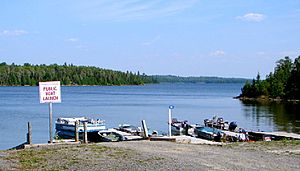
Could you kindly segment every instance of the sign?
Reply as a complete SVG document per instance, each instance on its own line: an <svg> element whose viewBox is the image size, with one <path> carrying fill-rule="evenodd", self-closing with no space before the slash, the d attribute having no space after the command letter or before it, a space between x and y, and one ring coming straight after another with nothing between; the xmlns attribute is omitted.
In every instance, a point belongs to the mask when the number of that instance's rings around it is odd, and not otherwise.
<svg viewBox="0 0 300 171"><path fill-rule="evenodd" d="M49 82L39 82L39 87L40 103L61 103L61 92L60 81L51 81Z"/></svg>

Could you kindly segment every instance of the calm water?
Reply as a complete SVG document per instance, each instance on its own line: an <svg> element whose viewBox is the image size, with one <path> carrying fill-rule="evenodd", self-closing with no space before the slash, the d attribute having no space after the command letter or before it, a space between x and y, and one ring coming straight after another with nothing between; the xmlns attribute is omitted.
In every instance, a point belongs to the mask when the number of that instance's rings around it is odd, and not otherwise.
<svg viewBox="0 0 300 171"><path fill-rule="evenodd" d="M242 127L251 130L262 130L267 131L282 130L293 132L300 133L300 115L296 115L299 111L299 106L291 106L275 104L263 106L252 104L244 104L239 101L232 98L240 93L242 84L154 84L156 85L136 86L117 86L73 87L62 87L62 103L58 104L53 104L53 123L57 117L64 117L87 116L95 118L100 118L105 119L108 127L115 127L123 123L127 123L136 125L140 125L142 119L146 120L148 127L160 131L167 132L168 108L170 104L174 105L173 116L179 119L187 120L191 123L203 123L204 118L210 118L215 115L220 116L229 121L235 121ZM0 126L0 149L6 149L22 143L26 140L27 125L28 120L32 123L33 137L33 143L45 143L49 140L48 129L48 117L49 113L47 104L39 104L38 87L0 87L0 115L1 119Z"/></svg>

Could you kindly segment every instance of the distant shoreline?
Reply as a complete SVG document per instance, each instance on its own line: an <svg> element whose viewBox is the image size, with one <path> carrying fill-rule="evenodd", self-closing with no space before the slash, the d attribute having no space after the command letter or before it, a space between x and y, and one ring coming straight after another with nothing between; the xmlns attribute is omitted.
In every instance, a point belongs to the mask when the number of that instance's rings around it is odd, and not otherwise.
<svg viewBox="0 0 300 171"><path fill-rule="evenodd" d="M124 86L142 86L156 84L242 84L242 82L160 82L158 83L152 83L136 84L137 85L133 84L115 85L60 85L63 87L95 87L100 86L98 87L105 86L119 86L117 87ZM37 87L40 85L0 85L0 87Z"/></svg>
<svg viewBox="0 0 300 171"><path fill-rule="evenodd" d="M257 97L255 98L253 97L237 96L232 98L237 99L238 99L244 102L255 102L265 104L272 103L276 102L274 103L287 103L300 104L300 100L296 99L288 99L276 98L272 98L265 96Z"/></svg>

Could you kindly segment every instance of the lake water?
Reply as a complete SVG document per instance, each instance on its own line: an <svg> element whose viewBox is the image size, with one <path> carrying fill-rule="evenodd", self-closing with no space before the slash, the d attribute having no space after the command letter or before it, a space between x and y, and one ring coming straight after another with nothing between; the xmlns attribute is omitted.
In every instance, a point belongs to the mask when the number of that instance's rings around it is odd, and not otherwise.
<svg viewBox="0 0 300 171"><path fill-rule="evenodd" d="M193 124L198 123L202 124L204 119L211 118L215 115L222 117L228 121L236 121L239 126L249 130L259 130L269 131L284 130L290 132L300 133L300 124L299 105L292 105L274 104L265 106L252 104L244 104L238 100L231 98L240 94L240 90L243 84L207 84L177 83L175 84L156 84L141 86L101 86L79 87L62 87L62 103L58 104L53 104L53 123L59 117L72 117L85 116L104 119L108 127L116 127L120 124L127 123L139 126L143 119L147 121L147 126L151 129L167 132L168 128L167 122L168 118L168 105L175 105L172 115L180 120L187 120ZM32 123L33 139L33 143L45 143L49 140L48 121L49 113L47 104L40 104L39 100L38 87L0 87L0 115L1 119L0 126L0 149L7 149L26 141L27 125L28 120Z"/></svg>

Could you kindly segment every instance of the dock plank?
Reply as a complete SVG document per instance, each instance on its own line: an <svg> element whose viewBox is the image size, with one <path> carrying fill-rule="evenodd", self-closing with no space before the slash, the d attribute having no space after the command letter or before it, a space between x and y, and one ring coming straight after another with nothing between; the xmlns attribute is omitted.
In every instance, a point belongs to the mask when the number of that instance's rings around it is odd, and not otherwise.
<svg viewBox="0 0 300 171"><path fill-rule="evenodd" d="M283 132L254 132L254 133L263 135L267 135L276 136L290 138L300 140L300 134L293 133Z"/></svg>

